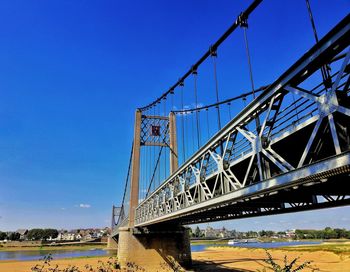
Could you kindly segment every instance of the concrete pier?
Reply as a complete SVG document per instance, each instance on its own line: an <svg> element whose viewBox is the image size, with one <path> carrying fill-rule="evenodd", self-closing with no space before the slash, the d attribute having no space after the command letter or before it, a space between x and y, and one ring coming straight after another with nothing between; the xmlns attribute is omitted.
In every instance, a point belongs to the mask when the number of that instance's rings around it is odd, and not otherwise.
<svg viewBox="0 0 350 272"><path fill-rule="evenodd" d="M192 265L191 255L189 233L188 229L180 226L175 228L166 226L166 228L151 229L144 232L131 228L120 228L118 248L118 260L122 268L132 265L137 265L149 271L155 271L159 270L164 271L174 271L176 267L188 268Z"/></svg>

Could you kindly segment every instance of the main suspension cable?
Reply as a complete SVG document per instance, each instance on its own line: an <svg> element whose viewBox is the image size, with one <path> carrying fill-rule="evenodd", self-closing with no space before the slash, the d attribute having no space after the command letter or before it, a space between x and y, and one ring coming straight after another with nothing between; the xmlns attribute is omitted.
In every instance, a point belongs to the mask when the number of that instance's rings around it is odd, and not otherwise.
<svg viewBox="0 0 350 272"><path fill-rule="evenodd" d="M124 208L124 205L127 189L130 178L130 173L132 161L133 153L133 148L134 142L132 142L130 155L129 160L128 168L127 172L127 176L126 177L124 189L122 201L122 205L121 210L125 209ZM119 222L119 217L118 220L117 225Z"/></svg>
<svg viewBox="0 0 350 272"><path fill-rule="evenodd" d="M180 82L184 82L192 73L192 68L186 72L174 85L170 87L168 91L164 92L161 96L149 104L143 107L139 108L139 110L144 111L148 110L150 108L155 105L170 93L170 92L175 90L180 84ZM212 45L214 49L215 48L219 48L220 45L238 28L239 24L239 20L237 19L216 42ZM250 5L245 11L241 13L242 16L242 14L246 17L248 17L259 5L262 1L263 0L254 0ZM193 66L194 67L198 68L211 54L210 49L208 49L202 56Z"/></svg>
<svg viewBox="0 0 350 272"><path fill-rule="evenodd" d="M243 98L243 99L250 95L254 92L250 91L252 92L247 92L232 98L224 100L218 103L215 103L203 106L196 109L195 108L180 110L173 111L173 113L178 114L182 114L191 113L197 110L199 111L204 110L224 104L226 104L235 100L237 100ZM266 85L254 90L255 95L256 94L265 90L269 85Z"/></svg>

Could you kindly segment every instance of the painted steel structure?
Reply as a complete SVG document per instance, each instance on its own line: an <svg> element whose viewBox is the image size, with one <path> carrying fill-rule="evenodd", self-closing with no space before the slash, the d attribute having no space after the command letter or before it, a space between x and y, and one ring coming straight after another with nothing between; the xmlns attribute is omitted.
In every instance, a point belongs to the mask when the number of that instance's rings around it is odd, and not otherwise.
<svg viewBox="0 0 350 272"><path fill-rule="evenodd" d="M127 227L137 234L145 233L170 224L178 225L290 212L346 205L350 204L350 99L349 95L350 77L350 15L347 16L314 46L273 83L255 90L252 83L252 92L243 94L240 98L252 93L260 93L257 97L194 154L179 168L177 158L176 115L183 115L223 104L236 98L201 107L196 103L196 109L184 109L171 112L169 116L152 115L150 110L173 93L175 88L184 84L184 80L191 75L196 75L197 69L209 56L216 56L216 49L238 27L246 27L247 17L262 1L256 0L243 12L226 32L178 82L159 98L136 112L135 133L122 204L120 208L113 207L112 216L112 237L117 236L120 228ZM140 149L145 146L160 147L145 199L138 203L140 156ZM157 188L152 192L150 188L157 170L162 149L168 149L170 156L170 176ZM322 80L316 75L322 70Z"/></svg>
<svg viewBox="0 0 350 272"><path fill-rule="evenodd" d="M135 226L140 228L174 220L179 223L186 224L285 212L350 204L349 176L350 170L350 101L349 97L350 19L348 15L332 30L244 109L176 171L158 188L136 207ZM325 82L310 87L314 73L331 62L338 69L332 76L330 85Z"/></svg>

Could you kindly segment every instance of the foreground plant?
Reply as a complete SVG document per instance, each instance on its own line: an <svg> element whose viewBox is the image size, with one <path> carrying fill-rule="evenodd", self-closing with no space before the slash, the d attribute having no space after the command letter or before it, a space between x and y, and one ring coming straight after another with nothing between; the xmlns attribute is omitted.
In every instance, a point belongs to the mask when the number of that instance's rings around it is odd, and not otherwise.
<svg viewBox="0 0 350 272"><path fill-rule="evenodd" d="M319 269L310 266L311 262L312 261L307 261L299 265L298 266L297 261L301 258L299 257L295 258L290 262L288 262L287 255L284 256L284 260L282 266L275 262L271 254L266 250L265 250L267 255L267 259L262 260L269 265L268 269L273 271L276 272L297 272L307 268L311 269L313 271L318 271ZM263 270L258 270L258 272L266 272L266 268L264 266Z"/></svg>
<svg viewBox="0 0 350 272"><path fill-rule="evenodd" d="M128 263L126 269L121 270L118 262L116 258L110 257L107 262L102 262L104 261L99 260L96 268L91 265L86 264L82 271L79 267L72 265L68 265L70 266L64 268L60 268L57 264L53 266L51 262L53 260L52 255L48 254L42 259L42 263L38 264L31 268L31 272L120 272L124 271L131 272L138 271L145 272L146 270L139 266L133 263Z"/></svg>

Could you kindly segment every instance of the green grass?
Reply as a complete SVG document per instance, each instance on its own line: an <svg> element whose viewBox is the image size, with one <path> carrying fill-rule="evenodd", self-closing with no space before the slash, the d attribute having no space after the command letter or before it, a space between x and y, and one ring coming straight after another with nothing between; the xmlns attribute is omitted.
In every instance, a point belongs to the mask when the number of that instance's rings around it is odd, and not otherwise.
<svg viewBox="0 0 350 272"><path fill-rule="evenodd" d="M204 244L226 244L229 242L226 240L227 241L223 240L200 240L198 241L191 241L191 245Z"/></svg>
<svg viewBox="0 0 350 272"><path fill-rule="evenodd" d="M271 248L268 250L274 250L293 251L310 252L321 251L325 251L332 252L338 255L350 255L350 244L349 240L334 240L325 242L321 244L311 245L300 245L283 247L275 248ZM226 241L203 240L204 241L191 241L191 244L195 245L196 244L218 244L221 246L215 246L215 248L242 248L240 247L228 246ZM249 249L253 250L258 248L249 247ZM311 241L321 241L316 239ZM308 240L302 240L305 241L310 241ZM264 241L267 242L269 241Z"/></svg>
<svg viewBox="0 0 350 272"><path fill-rule="evenodd" d="M321 251L325 251L332 252L336 254L350 255L350 244L348 243L325 243L317 245L294 246L278 248L281 250L292 251L303 251L310 252Z"/></svg>

